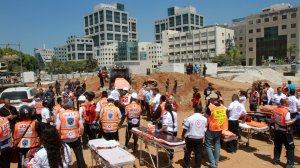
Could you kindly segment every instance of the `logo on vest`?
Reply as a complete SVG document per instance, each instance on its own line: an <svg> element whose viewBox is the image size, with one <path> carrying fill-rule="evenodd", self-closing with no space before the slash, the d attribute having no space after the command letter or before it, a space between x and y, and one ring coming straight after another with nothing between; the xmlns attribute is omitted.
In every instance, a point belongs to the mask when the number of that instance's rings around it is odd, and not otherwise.
<svg viewBox="0 0 300 168"><path fill-rule="evenodd" d="M68 125L74 125L74 118L68 118L67 121Z"/></svg>
<svg viewBox="0 0 300 168"><path fill-rule="evenodd" d="M111 113L109 113L108 116L109 119L112 119L113 118L113 114Z"/></svg>
<svg viewBox="0 0 300 168"><path fill-rule="evenodd" d="M27 147L29 145L29 141L27 139L23 139L22 142L22 147Z"/></svg>

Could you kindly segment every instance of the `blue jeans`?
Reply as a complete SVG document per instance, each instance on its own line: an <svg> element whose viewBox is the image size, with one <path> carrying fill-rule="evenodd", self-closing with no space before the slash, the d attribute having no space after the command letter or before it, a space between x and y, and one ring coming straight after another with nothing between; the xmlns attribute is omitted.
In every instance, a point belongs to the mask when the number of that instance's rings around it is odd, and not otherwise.
<svg viewBox="0 0 300 168"><path fill-rule="evenodd" d="M217 167L220 155L220 147L221 131L211 131L207 130L205 134L205 143L204 145L210 161L211 167ZM212 144L214 147L214 154L212 151Z"/></svg>

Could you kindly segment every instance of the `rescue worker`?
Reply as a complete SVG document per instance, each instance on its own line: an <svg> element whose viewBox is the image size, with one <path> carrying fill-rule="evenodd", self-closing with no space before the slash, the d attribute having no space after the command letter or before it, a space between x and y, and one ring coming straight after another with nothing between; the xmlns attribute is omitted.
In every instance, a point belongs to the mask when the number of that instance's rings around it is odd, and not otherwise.
<svg viewBox="0 0 300 168"><path fill-rule="evenodd" d="M239 102L239 96L236 94L235 93L232 97L232 102L229 106L227 110L228 114L228 120L229 128L228 130L235 134L239 137L239 119L242 115L246 116L247 114L246 110L243 104ZM232 153L237 151L237 140L234 140L227 142L229 152Z"/></svg>
<svg viewBox="0 0 300 168"><path fill-rule="evenodd" d="M83 155L82 148L81 138L80 138L82 135L84 130L83 121L79 111L75 111L71 110L72 104L73 104L71 100L66 101L63 106L64 110L57 114L56 121L56 128L60 134L60 139L72 148L75 154L78 168L84 168L86 167Z"/></svg>
<svg viewBox="0 0 300 168"><path fill-rule="evenodd" d="M122 116L121 120L119 124L119 127L121 127L126 118L125 111L126 105L127 107L130 103L131 96L129 92L129 88L128 87L124 87L123 89L123 93L121 98L119 108L121 112Z"/></svg>
<svg viewBox="0 0 300 168"><path fill-rule="evenodd" d="M76 88L75 89L74 96L76 100L77 104L76 105L78 111L79 109L80 106L79 105L78 99L83 93L84 95L85 89L82 87L81 86L79 80L78 82L76 81L75 83L76 87L75 85Z"/></svg>
<svg viewBox="0 0 300 168"><path fill-rule="evenodd" d="M271 102L272 100L272 104L279 105L280 105L280 100L282 99L286 99L287 97L283 92L282 94L282 90L281 87L278 87L277 89L277 93L273 95Z"/></svg>
<svg viewBox="0 0 300 168"><path fill-rule="evenodd" d="M206 113L208 116L208 129L205 134L205 143L204 145L209 158L210 164L211 167L214 168L218 166L218 163L220 155L220 141L223 129L224 130L228 130L228 122L226 112L226 107L219 103L218 99L218 95L214 92L210 92L212 93L205 99L209 100L209 104L207 110L206 108ZM214 154L212 151L212 146L214 146Z"/></svg>
<svg viewBox="0 0 300 168"><path fill-rule="evenodd" d="M199 92L199 87L197 86L193 86L193 91L194 91L192 100L193 106L194 109L196 106L202 106L201 101L201 94Z"/></svg>
<svg viewBox="0 0 300 168"><path fill-rule="evenodd" d="M257 91L255 86L253 85L251 89L249 100L250 108L251 111L256 111L258 107L259 104L260 106L260 95L258 91Z"/></svg>
<svg viewBox="0 0 300 168"><path fill-rule="evenodd" d="M296 122L295 121L300 119L300 115L299 114L293 119L291 119L290 114L290 113L287 107L287 103L286 99L281 99L280 101L280 105L276 107L273 111L273 115L272 117L275 123L274 142L274 164L279 164L280 162L280 157L282 149L282 145L284 145L286 149L286 155L287 161L286 168L291 168L294 166L294 162L295 158L294 153L295 146L293 140L292 129L291 125Z"/></svg>
<svg viewBox="0 0 300 168"><path fill-rule="evenodd" d="M18 112L16 108L10 104L10 99L6 98L5 100L4 98L4 106L0 108L0 116L7 118L9 120L11 132L12 130L13 132L16 122L19 121Z"/></svg>
<svg viewBox="0 0 300 168"><path fill-rule="evenodd" d="M50 111L51 111L53 107L52 100L53 99L48 98L50 99L47 99L43 100L42 104L44 108L41 111L41 122L45 123L49 125L51 121L52 123L53 121L52 116Z"/></svg>
<svg viewBox="0 0 300 168"><path fill-rule="evenodd" d="M0 167L6 168L10 168L10 158L12 145L12 141L11 134L10 125L8 119L4 117L0 116Z"/></svg>
<svg viewBox="0 0 300 168"><path fill-rule="evenodd" d="M101 99L99 101L96 106L96 117L94 121L93 120L93 124L97 123L99 120L101 109L107 105L108 103L107 99L108 95L109 94L105 91L102 91L101 95ZM100 125L98 138L102 138L103 131L102 129L101 122L99 122Z"/></svg>
<svg viewBox="0 0 300 168"><path fill-rule="evenodd" d="M42 104L42 100L43 101L39 96L40 95L35 95L33 100L32 102L28 104L28 106L34 109L35 109L35 118L39 121L41 121L41 112L44 107Z"/></svg>
<svg viewBox="0 0 300 168"><path fill-rule="evenodd" d="M62 108L62 104L63 100L62 102L62 97L58 97L56 100L57 102L53 109L53 121L57 120L56 119L57 114L61 111L63 107Z"/></svg>
<svg viewBox="0 0 300 168"><path fill-rule="evenodd" d="M144 95L145 101L145 108L147 116L147 121L151 121L151 118L150 107L151 109L150 104L150 100L152 96L150 92L150 87L146 87Z"/></svg>
<svg viewBox="0 0 300 168"><path fill-rule="evenodd" d="M25 105L22 105L19 110L20 114L21 122L17 122L15 126L13 137L14 139L14 144L17 148L18 152L18 168L22 168L22 160L23 156L25 158L27 153L30 149L38 147L40 143L36 126L36 122L32 120L33 110L29 106Z"/></svg>
<svg viewBox="0 0 300 168"><path fill-rule="evenodd" d="M139 104L137 103L138 97L137 93L132 93L131 98L131 102L125 109L128 125L126 131L126 139L125 146L128 146L128 144L132 134L131 131L131 129L135 127L139 127L140 125L140 118L142 110ZM134 141L134 145L133 150L135 151L137 148L138 136L134 134L133 137Z"/></svg>
<svg viewBox="0 0 300 168"><path fill-rule="evenodd" d="M122 115L119 109L119 108L114 105L114 98L111 96L109 96L107 100L108 102L108 104L104 107L101 110L100 115L101 125L102 123L103 135L104 139L109 140L119 140L118 130L119 128L118 123L119 125L120 120L122 117Z"/></svg>
<svg viewBox="0 0 300 168"><path fill-rule="evenodd" d="M181 138L185 139L186 147L184 154L184 168L189 168L190 166L191 152L194 151L195 159L195 163L194 167L196 168L200 168L201 166L201 156L203 145L203 141L207 127L207 118L206 118L201 114L202 110L202 106L198 106L194 108L194 114L184 120L183 126L183 130Z"/></svg>
<svg viewBox="0 0 300 168"><path fill-rule="evenodd" d="M81 104L82 110L82 114L84 121L84 133L83 131L82 140L85 148L88 142L88 141L96 138L96 135L91 131L90 127L92 123L95 119L96 117L96 113L95 108L96 110L96 104L94 100L95 95L94 92L86 92L85 95L87 102Z"/></svg>

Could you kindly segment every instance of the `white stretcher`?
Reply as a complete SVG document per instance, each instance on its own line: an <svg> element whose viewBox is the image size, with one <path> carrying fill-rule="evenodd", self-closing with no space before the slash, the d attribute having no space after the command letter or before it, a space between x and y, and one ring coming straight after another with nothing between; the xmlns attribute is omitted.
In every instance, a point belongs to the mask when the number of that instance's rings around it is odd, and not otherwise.
<svg viewBox="0 0 300 168"><path fill-rule="evenodd" d="M122 167L128 165L132 165L134 168L135 161L135 157L124 149L123 149L121 144L120 144L116 141L107 141L104 139L96 139L94 140L90 140L88 143L89 148L91 152L92 162L92 167L94 167L94 160L96 163L96 167L100 166L103 167L113 167L111 168L118 167Z"/></svg>
<svg viewBox="0 0 300 168"><path fill-rule="evenodd" d="M140 141L140 145L139 146L140 150L140 154L139 159L141 165L145 164L143 163L149 163L144 159L143 152L143 147L142 143L144 143L147 150L146 152L148 153L150 160L151 158L151 163L148 164L150 164L155 168L163 168L159 163L159 150L163 151L167 154L168 158L168 165L164 167L170 167L172 166L172 162L169 157L170 155L183 150L185 147L185 142L180 140L178 139L180 138L173 137L164 133L154 134L152 134L146 131L147 130L145 127L141 127L138 129L139 128L134 128L131 130L133 134L135 134L139 137ZM148 145L154 147L156 150L156 164L151 154ZM168 141L166 140L170 138L174 140L173 142ZM162 136L160 135L165 134Z"/></svg>
<svg viewBox="0 0 300 168"><path fill-rule="evenodd" d="M261 127L257 127L251 126L245 123L240 122L239 125L239 126L241 129L246 131L247 133L247 139L246 146L249 146L250 142L249 144L250 138L252 138L252 134L258 133L262 133L269 134L269 127L267 126Z"/></svg>

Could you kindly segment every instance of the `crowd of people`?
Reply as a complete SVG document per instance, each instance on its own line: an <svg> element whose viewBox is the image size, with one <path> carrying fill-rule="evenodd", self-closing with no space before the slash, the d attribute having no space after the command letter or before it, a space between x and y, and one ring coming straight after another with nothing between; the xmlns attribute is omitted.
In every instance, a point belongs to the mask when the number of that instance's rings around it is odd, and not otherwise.
<svg viewBox="0 0 300 168"><path fill-rule="evenodd" d="M102 91L100 99L96 100L94 91L87 91L85 81L82 85L78 79L74 82L67 80L61 93L60 82L56 81L55 86L56 94L51 84L45 92L42 88L32 102L17 109L10 105L10 99L5 99L5 104L0 110L0 167L10 167L10 162L17 156L18 167L68 167L71 162L71 151L75 153L77 167L86 167L82 150L88 148L88 141L93 139L100 138L119 141L119 129L123 127L123 122L127 123L125 138L125 146L129 147L129 142L132 135L131 128L139 127L143 115L154 125L156 133L163 133L177 137L178 123L178 111L179 107L175 99L176 89L171 93L169 88L170 82L168 78L165 87L167 92L161 93L157 86L152 83L145 82L137 88L138 92L134 92L132 88L114 89L107 91ZM267 83L255 82L251 89L237 93L232 95L232 102L226 108L221 92L213 87L212 82L204 89L204 101L201 95L199 86L193 86L192 106L195 113L186 118L182 124L183 132L178 136L185 140L186 146L184 154L184 167L190 167L191 154L194 150L195 160L194 167L201 167L202 161L201 152L205 150L209 159L210 167L218 167L219 163L222 132L228 130L240 138L239 125L239 119L243 122L247 119L247 112L245 105L249 97L250 111L256 111L260 105L275 105L273 120L275 124L274 139L274 163L279 164L282 145L286 145L287 167L294 167L294 158L293 129L299 130L298 121L300 117L298 113L300 109L300 93L289 80L288 85L284 83L282 87L276 88L277 92ZM238 140L226 142L226 148L228 152L233 153L237 152ZM137 150L138 137L133 134L133 151ZM170 159L173 160L173 154L169 154ZM177 88L177 80L173 81Z"/></svg>
<svg viewBox="0 0 300 168"><path fill-rule="evenodd" d="M207 68L206 64L203 64L203 67L201 64L197 65L198 64L192 65L194 64L187 64L189 65L185 65L186 69L186 72L188 75L193 74L197 74L201 75L201 73L204 77L206 76Z"/></svg>

